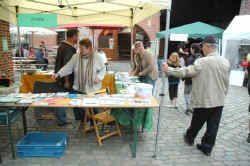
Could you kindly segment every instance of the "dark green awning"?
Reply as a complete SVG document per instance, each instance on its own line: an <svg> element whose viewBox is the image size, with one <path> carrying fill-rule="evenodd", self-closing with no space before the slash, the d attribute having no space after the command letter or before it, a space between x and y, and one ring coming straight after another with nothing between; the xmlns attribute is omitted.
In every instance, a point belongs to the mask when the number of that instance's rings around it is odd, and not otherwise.
<svg viewBox="0 0 250 166"><path fill-rule="evenodd" d="M205 23L199 22L195 22L195 23L183 25L183 26L178 27L170 29L170 34L188 34L188 37L191 38L202 38L208 35L215 35L219 38L222 38L222 33L223 35L224 30L218 27L210 25ZM164 38L166 32L164 31L160 31L162 32L158 32L156 35L157 38Z"/></svg>

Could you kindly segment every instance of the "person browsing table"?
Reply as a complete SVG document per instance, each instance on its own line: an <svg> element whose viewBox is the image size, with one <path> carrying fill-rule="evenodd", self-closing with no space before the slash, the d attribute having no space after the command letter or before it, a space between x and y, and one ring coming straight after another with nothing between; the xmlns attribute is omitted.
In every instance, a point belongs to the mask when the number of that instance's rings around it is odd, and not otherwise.
<svg viewBox="0 0 250 166"><path fill-rule="evenodd" d="M87 39L82 39L79 43L79 47L80 53L77 53L73 55L69 62L56 73L51 78L56 79L60 77L63 77L72 73L74 73L74 78L73 89L70 93L88 93L94 91L100 90L102 85L102 81L105 75L105 67L103 58L95 51L92 48L92 44L90 40L86 38ZM84 110L80 110L79 108L75 108L74 110L74 114L78 114L79 118L83 123L84 117ZM81 123L80 126L81 128Z"/></svg>
<svg viewBox="0 0 250 166"><path fill-rule="evenodd" d="M130 72L130 75L137 75L140 77L144 77L144 78L143 82L151 84L154 86L155 86L155 82L158 76L158 69L156 61L153 56L153 55L144 49L144 46L142 42L141 41L137 41L135 44L134 53L135 51L135 70Z"/></svg>

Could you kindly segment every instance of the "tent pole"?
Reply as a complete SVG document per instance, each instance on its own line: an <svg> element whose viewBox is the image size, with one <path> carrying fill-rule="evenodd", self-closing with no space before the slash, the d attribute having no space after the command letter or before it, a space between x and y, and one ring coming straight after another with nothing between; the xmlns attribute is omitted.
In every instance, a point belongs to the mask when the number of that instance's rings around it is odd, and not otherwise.
<svg viewBox="0 0 250 166"><path fill-rule="evenodd" d="M133 67L134 67L135 64L132 63L134 63L133 56L133 45L134 39L133 38L134 36L133 35L134 31L133 26L134 28L133 24L134 12L133 8L129 9L131 10L131 44L130 53L131 59L130 66Z"/></svg>
<svg viewBox="0 0 250 166"><path fill-rule="evenodd" d="M160 102L158 114L157 127L156 135L155 138L154 151L154 155L151 157L156 158L157 158L158 147L158 143L159 129L160 121L161 107L163 107L164 98L165 94L165 88L166 76L165 72L162 72L162 88L160 89L161 91L159 95L160 97ZM169 34L170 18L171 10L172 0L170 6L170 7L167 11L166 22L166 26L165 43L164 60L168 59L167 58L168 52L168 44Z"/></svg>
<svg viewBox="0 0 250 166"><path fill-rule="evenodd" d="M19 7L17 6L15 6L16 12L17 25L18 39L19 53L20 58L22 54L21 45L21 40L20 29L18 19ZM21 73L21 77L24 71L23 70L23 66L22 68L23 65L21 61L21 68L20 66L21 70L20 69Z"/></svg>
<svg viewBox="0 0 250 166"><path fill-rule="evenodd" d="M168 57L168 47L169 39L168 41L169 37L169 33L170 21L170 15L171 9L167 10L167 15L166 26L165 41L165 48L164 55L164 59L165 61Z"/></svg>
<svg viewBox="0 0 250 166"><path fill-rule="evenodd" d="M18 21L18 19L19 7L17 6L15 6L16 12L17 26L18 40L19 52L19 56L21 56L21 40L20 29Z"/></svg>
<svg viewBox="0 0 250 166"><path fill-rule="evenodd" d="M95 48L95 33L94 35L95 32L93 28L92 30L93 42L93 48Z"/></svg>
<svg viewBox="0 0 250 166"><path fill-rule="evenodd" d="M222 38L220 36L219 41L219 53L221 57L222 55Z"/></svg>

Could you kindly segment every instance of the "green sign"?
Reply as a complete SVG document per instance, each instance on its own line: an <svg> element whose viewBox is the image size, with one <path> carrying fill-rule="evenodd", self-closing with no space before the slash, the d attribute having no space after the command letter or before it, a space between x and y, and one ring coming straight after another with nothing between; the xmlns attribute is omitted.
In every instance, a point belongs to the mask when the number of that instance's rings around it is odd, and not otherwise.
<svg viewBox="0 0 250 166"><path fill-rule="evenodd" d="M5 52L9 51L8 50L8 41L6 37L2 37L2 50Z"/></svg>
<svg viewBox="0 0 250 166"><path fill-rule="evenodd" d="M18 14L18 25L22 27L57 27L57 15L55 14L27 14L21 13L23 14Z"/></svg>

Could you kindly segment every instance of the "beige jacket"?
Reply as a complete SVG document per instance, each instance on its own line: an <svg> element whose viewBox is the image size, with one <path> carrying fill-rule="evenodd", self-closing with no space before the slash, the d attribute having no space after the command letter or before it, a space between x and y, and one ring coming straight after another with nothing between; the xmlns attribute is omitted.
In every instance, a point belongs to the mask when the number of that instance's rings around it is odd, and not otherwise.
<svg viewBox="0 0 250 166"><path fill-rule="evenodd" d="M183 78L184 77L192 77L192 94L191 101L193 108L211 108L220 106L224 106L224 99L227 94L229 85L229 79L230 71L231 67L229 61L215 53L210 53L207 57L201 58L196 60L194 64L190 66L181 68L173 68L169 67L167 74L172 75Z"/></svg>
<svg viewBox="0 0 250 166"><path fill-rule="evenodd" d="M156 61L153 56L149 52L145 51L143 55L136 55L136 64L135 75L138 75L139 72L142 72L142 76L144 76L149 75L149 76L152 80L156 80L158 76L158 67ZM139 63L141 63L143 69L144 70L140 71L140 67Z"/></svg>

